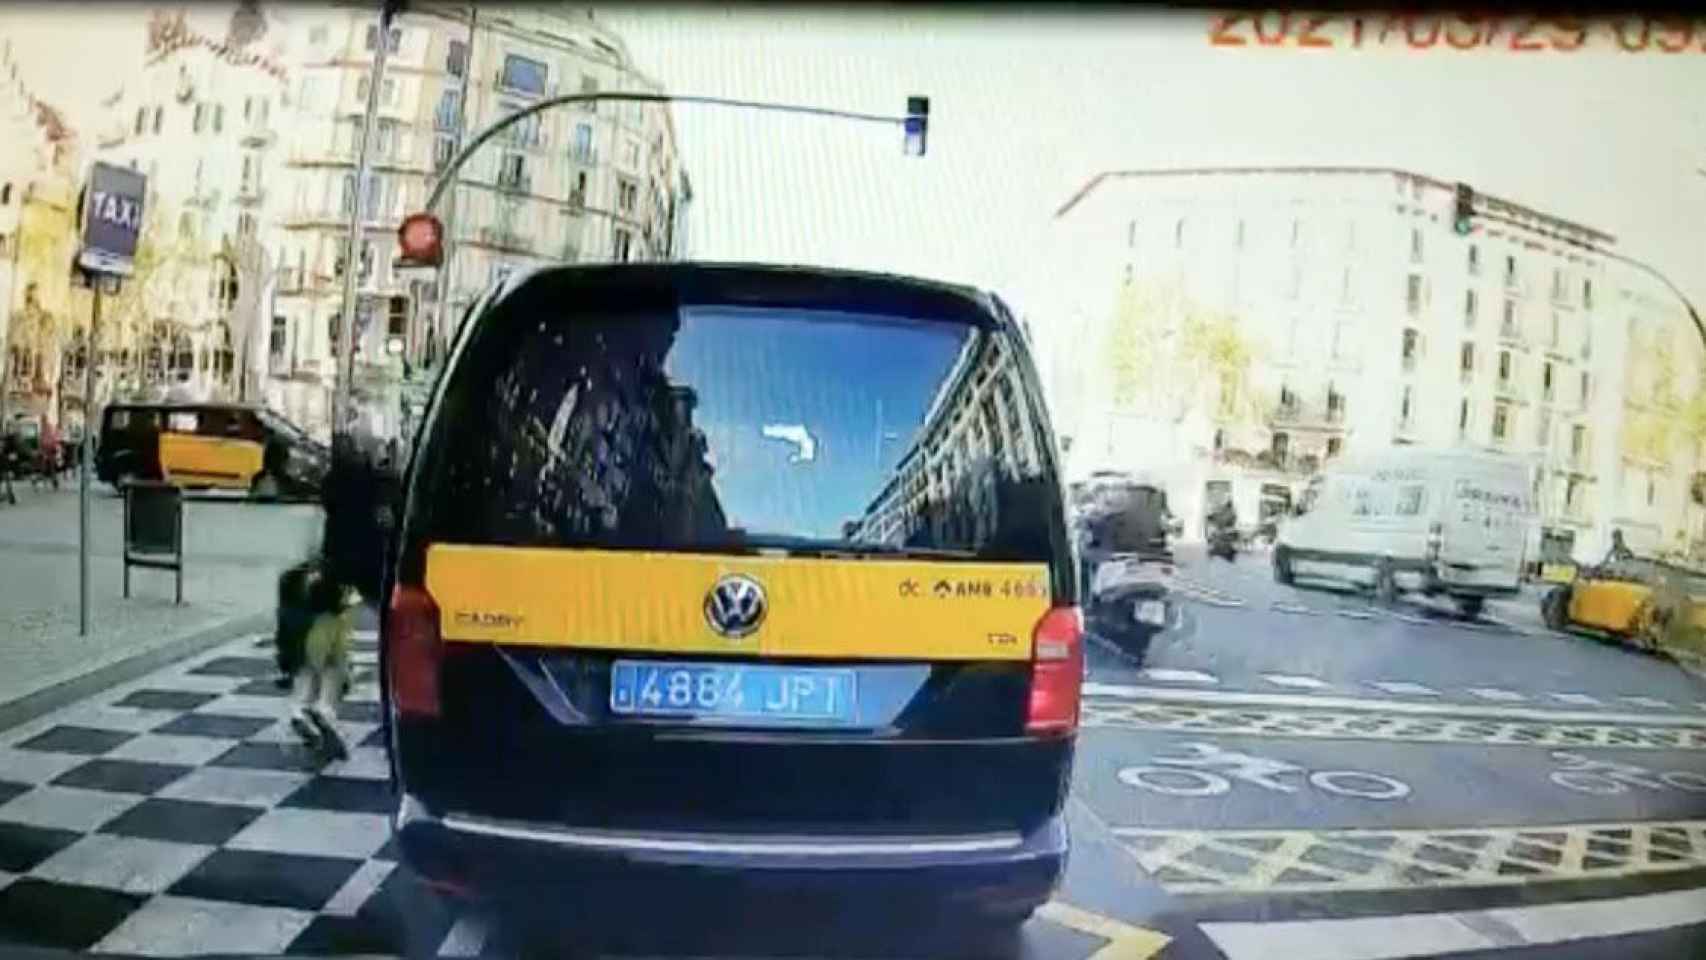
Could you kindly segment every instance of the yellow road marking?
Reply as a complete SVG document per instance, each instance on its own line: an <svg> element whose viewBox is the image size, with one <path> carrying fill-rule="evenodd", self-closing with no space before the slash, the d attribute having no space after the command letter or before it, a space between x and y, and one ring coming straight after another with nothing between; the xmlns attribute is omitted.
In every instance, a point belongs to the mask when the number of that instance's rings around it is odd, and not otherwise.
<svg viewBox="0 0 1706 960"><path fill-rule="evenodd" d="M1158 954L1170 941L1169 937L1157 931L1124 923L1102 915L1078 908L1058 900L1052 900L1039 908L1036 915L1062 926L1105 939L1107 943L1090 956L1087 960L1146 960Z"/></svg>

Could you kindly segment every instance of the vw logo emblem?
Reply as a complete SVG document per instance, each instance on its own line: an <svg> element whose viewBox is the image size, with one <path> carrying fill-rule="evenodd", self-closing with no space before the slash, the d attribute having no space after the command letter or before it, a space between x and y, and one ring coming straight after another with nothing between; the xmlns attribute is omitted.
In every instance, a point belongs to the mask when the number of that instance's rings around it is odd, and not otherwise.
<svg viewBox="0 0 1706 960"><path fill-rule="evenodd" d="M766 597L762 586L750 577L736 574L722 577L713 586L706 597L704 611L707 622L716 633L729 638L740 638L753 633L763 621L767 606Z"/></svg>

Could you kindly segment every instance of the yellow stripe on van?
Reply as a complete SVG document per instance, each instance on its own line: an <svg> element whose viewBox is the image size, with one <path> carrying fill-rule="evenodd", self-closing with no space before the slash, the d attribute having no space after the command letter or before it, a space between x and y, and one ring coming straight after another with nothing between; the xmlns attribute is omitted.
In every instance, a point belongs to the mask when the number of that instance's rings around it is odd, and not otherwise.
<svg viewBox="0 0 1706 960"><path fill-rule="evenodd" d="M162 431L159 435L159 459L162 473L169 482L205 482L217 485L247 488L263 464L263 446L255 441L238 438L211 437Z"/></svg>
<svg viewBox="0 0 1706 960"><path fill-rule="evenodd" d="M764 557L437 544L427 549L426 586L440 609L442 634L450 640L661 653L864 659L1021 660L1031 657L1031 630L1050 605L1048 568L1040 563L952 563L903 560ZM756 630L742 638L725 637L711 628L705 613L707 594L721 577L740 573L757 581L765 591L768 610Z"/></svg>

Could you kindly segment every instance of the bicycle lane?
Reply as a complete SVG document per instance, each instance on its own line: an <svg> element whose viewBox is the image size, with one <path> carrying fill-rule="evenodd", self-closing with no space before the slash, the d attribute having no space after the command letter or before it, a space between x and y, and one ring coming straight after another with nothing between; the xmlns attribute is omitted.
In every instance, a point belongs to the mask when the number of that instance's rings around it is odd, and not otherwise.
<svg viewBox="0 0 1706 960"><path fill-rule="evenodd" d="M1310 895L1315 913L1334 911L1333 892L1447 892L1472 888L1523 888L1549 881L1617 881L1619 889L1673 886L1685 877L1706 885L1706 751L1338 741L1093 728L1082 731L1073 792L1104 824L1145 876L1170 895Z"/></svg>

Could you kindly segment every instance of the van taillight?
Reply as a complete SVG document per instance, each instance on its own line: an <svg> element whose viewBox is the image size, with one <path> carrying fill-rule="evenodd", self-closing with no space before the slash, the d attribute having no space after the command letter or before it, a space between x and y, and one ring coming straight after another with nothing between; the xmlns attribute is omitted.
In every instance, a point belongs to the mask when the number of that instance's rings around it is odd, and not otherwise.
<svg viewBox="0 0 1706 960"><path fill-rule="evenodd" d="M1033 631L1033 667L1025 729L1027 734L1044 736L1068 734L1076 730L1079 719L1080 698L1084 667L1082 618L1078 606L1052 607L1038 622Z"/></svg>
<svg viewBox="0 0 1706 960"><path fill-rule="evenodd" d="M385 625L384 636L392 702L401 717L436 718L440 711L440 670L443 648L441 640L439 610L429 593L418 587L399 585L394 588Z"/></svg>

